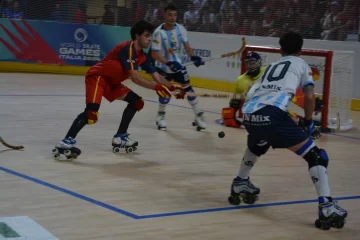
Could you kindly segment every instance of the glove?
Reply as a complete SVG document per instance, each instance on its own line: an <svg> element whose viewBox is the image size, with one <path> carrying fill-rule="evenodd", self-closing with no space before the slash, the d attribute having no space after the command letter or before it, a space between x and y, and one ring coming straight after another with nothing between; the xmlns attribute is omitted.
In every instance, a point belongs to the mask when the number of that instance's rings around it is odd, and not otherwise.
<svg viewBox="0 0 360 240"><path fill-rule="evenodd" d="M314 112L315 110L315 115L316 115L320 112L322 111L324 105L323 104L323 100L322 100L318 97L316 97L315 103L315 107Z"/></svg>
<svg viewBox="0 0 360 240"><path fill-rule="evenodd" d="M312 138L312 135L314 131L315 127L314 121L312 120L307 120L303 118L300 118L298 124L308 135L308 136Z"/></svg>
<svg viewBox="0 0 360 240"><path fill-rule="evenodd" d="M205 64L205 63L202 59L201 57L197 56L191 56L190 58L191 62L192 60L194 64L197 68L198 67Z"/></svg>
<svg viewBox="0 0 360 240"><path fill-rule="evenodd" d="M240 99L236 99L234 98L230 100L229 105L230 107L235 109L236 110L240 109L241 105L241 101Z"/></svg>
<svg viewBox="0 0 360 240"><path fill-rule="evenodd" d="M170 61L165 64L172 70L170 71L176 72L180 71L184 68L183 67L179 62L175 61Z"/></svg>
<svg viewBox="0 0 360 240"><path fill-rule="evenodd" d="M156 84L154 88L154 89L159 97L162 98L171 98L172 95L171 94L167 88L166 87L166 86L160 84Z"/></svg>
<svg viewBox="0 0 360 240"><path fill-rule="evenodd" d="M176 86L172 85L169 89L171 91L175 91L176 94L175 95L176 99L184 99L185 97L186 92L183 88Z"/></svg>

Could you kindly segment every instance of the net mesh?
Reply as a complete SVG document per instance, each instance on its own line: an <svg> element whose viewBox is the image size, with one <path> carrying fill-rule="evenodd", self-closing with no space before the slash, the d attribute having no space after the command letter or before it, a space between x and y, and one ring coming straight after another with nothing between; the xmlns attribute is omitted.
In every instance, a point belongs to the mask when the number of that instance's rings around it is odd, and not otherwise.
<svg viewBox="0 0 360 240"><path fill-rule="evenodd" d="M329 96L329 104L323 106L328 109L328 115L325 120L321 114L312 116L314 119L325 123L327 128L336 129L338 126L338 119L340 122L340 131L344 131L352 129L351 108L351 100L353 83L354 53L350 51L333 51L333 56L331 59L331 66L326 65L326 56L312 56L318 52L318 55L324 55L324 51L318 50L303 50L301 57L311 66L313 73L313 78L315 82L315 93L322 98L326 89L325 81L330 83ZM265 66L270 64L278 60L280 56L279 49L266 47L252 46L251 49L259 53L262 58L262 64ZM297 105L292 104L290 109L300 115L303 115L304 110ZM326 78L325 70L330 66L331 78ZM247 54L248 49L242 54ZM244 72L244 68L240 71Z"/></svg>
<svg viewBox="0 0 360 240"><path fill-rule="evenodd" d="M155 25L159 25L162 21L163 8L169 3L174 3L178 9L178 16L177 21L185 26L190 31L261 36L271 36L278 37L286 30L290 29L302 33L305 38L311 39L344 40L358 40L359 24L359 11L360 1L356 0L321 1L311 0L179 0L70 0L0 0L1 16L4 17L66 22L126 26L132 25L136 20L145 19L151 22Z"/></svg>

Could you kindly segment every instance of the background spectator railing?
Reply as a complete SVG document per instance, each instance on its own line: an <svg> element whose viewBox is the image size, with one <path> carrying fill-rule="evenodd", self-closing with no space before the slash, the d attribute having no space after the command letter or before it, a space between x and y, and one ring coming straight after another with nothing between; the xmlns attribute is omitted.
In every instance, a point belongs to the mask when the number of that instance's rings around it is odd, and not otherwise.
<svg viewBox="0 0 360 240"><path fill-rule="evenodd" d="M4 18L41 20L78 23L99 24L126 26L131 26L136 20L145 19L156 25L162 24L163 7L172 1L178 8L178 22L182 24L190 31L259 36L270 36L277 37L285 31L290 29L302 33L305 38L341 41L359 41L360 0L339 0L335 1L323 0L0 0L0 15Z"/></svg>

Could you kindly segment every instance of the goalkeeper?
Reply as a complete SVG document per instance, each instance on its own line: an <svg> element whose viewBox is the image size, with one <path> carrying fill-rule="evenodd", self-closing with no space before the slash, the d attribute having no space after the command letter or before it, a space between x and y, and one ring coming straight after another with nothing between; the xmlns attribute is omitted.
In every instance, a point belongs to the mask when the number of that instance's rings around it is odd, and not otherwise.
<svg viewBox="0 0 360 240"><path fill-rule="evenodd" d="M230 100L229 107L222 109L222 119L224 126L231 127L239 128L242 124L242 119L243 115L241 109L245 101L245 97L247 93L250 88L262 75L266 69L266 66L262 66L262 60L259 54L255 52L249 52L245 58L246 72L238 77L236 81L236 87L233 98ZM301 89L297 89L296 96L292 100L292 102L302 108L303 108L303 94ZM289 111L289 114L293 117L294 121L298 123L300 127L305 128L304 119L295 113ZM316 98L315 114L322 111L323 106L323 102L318 96ZM317 122L315 124L319 126L313 133L312 136L313 139L317 139L321 136L319 128L321 125L321 123ZM235 115L238 111L238 116Z"/></svg>

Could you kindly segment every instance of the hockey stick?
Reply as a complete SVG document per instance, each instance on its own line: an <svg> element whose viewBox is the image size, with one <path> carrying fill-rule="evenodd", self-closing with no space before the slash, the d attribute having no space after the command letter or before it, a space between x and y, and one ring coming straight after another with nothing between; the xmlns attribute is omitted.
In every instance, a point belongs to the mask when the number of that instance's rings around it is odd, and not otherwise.
<svg viewBox="0 0 360 240"><path fill-rule="evenodd" d="M11 145L4 141L2 137L0 135L0 142L5 146L11 149L18 150L22 149L25 147L23 146L15 146Z"/></svg>
<svg viewBox="0 0 360 240"><path fill-rule="evenodd" d="M221 59L227 57L238 55L239 55L244 51L246 46L246 42L245 38L242 38L242 44L241 48L234 52L230 52L220 55L222 56L216 57L208 58L202 61L205 62ZM193 62L189 62L183 65L184 66L188 66L193 64Z"/></svg>
<svg viewBox="0 0 360 240"><path fill-rule="evenodd" d="M221 98L225 99L232 98L232 94L227 94L211 93L193 93L189 92L185 94L188 96L192 97L196 97L213 98ZM176 95L176 93L173 94Z"/></svg>

